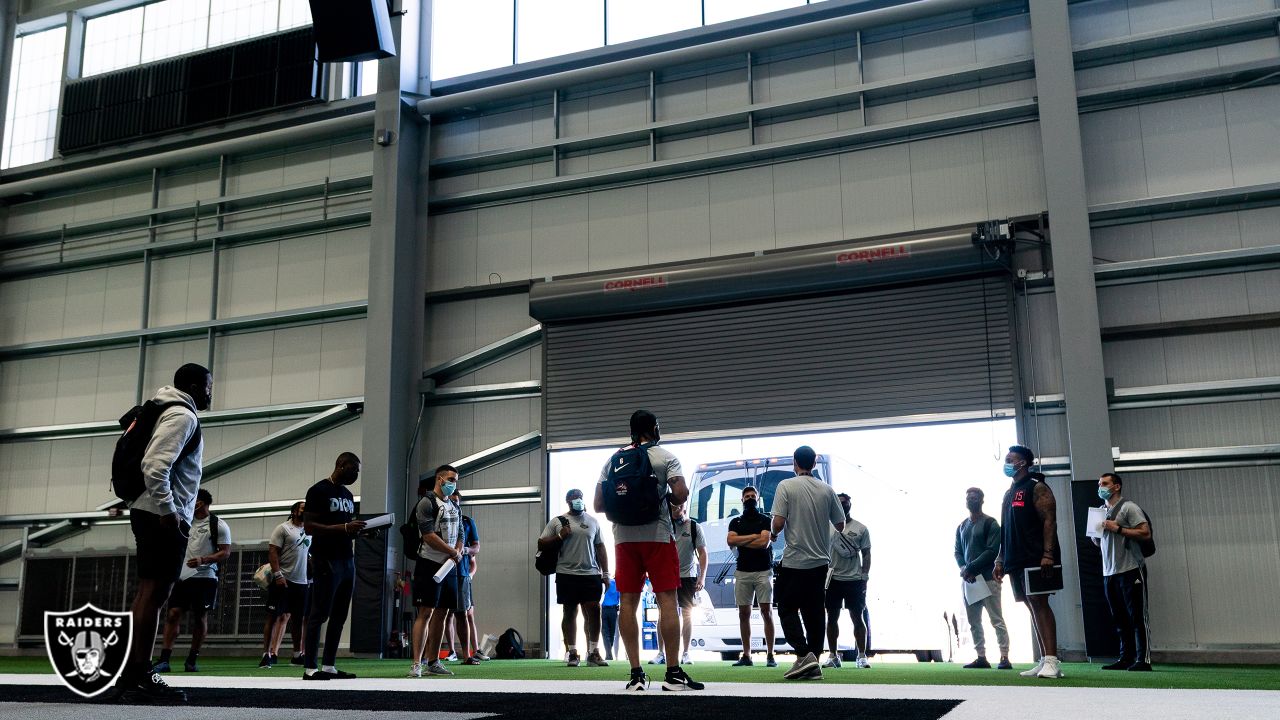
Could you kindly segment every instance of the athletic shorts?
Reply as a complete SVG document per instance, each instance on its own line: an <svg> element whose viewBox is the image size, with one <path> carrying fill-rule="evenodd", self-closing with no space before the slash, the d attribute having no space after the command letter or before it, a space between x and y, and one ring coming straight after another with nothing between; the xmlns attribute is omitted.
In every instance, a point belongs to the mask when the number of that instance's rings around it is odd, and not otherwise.
<svg viewBox="0 0 1280 720"><path fill-rule="evenodd" d="M576 575L557 573L555 577L557 600L557 604L564 605L591 604L598 604L603 594L603 583L601 575Z"/></svg>
<svg viewBox="0 0 1280 720"><path fill-rule="evenodd" d="M413 580L413 603L415 607L438 608L454 611L463 610L460 604L459 573L456 565L439 583L433 578L443 564L419 557L416 564Z"/></svg>
<svg viewBox="0 0 1280 720"><path fill-rule="evenodd" d="M274 582L269 586L266 610L271 617L279 617L285 614L294 615L301 617L305 616L310 585L287 581L283 587Z"/></svg>
<svg viewBox="0 0 1280 720"><path fill-rule="evenodd" d="M826 610L837 612L843 607L852 611L854 615L860 616L866 604L867 580L838 580L833 578L828 585L826 592Z"/></svg>
<svg viewBox="0 0 1280 720"><path fill-rule="evenodd" d="M679 607L683 609L694 608L697 604L697 594L696 590L697 582L697 578L689 578L681 578L680 585L677 589L677 598Z"/></svg>
<svg viewBox="0 0 1280 720"><path fill-rule="evenodd" d="M177 583L171 592L169 599L169 608L174 609L201 612L216 609L219 583L216 578L199 578L193 577Z"/></svg>
<svg viewBox="0 0 1280 720"><path fill-rule="evenodd" d="M1015 601L1025 603L1027 602L1027 598L1024 573L1022 569L1015 569L1011 570L1006 570L1006 576L1010 581Z"/></svg>
<svg viewBox="0 0 1280 720"><path fill-rule="evenodd" d="M752 606L753 602L761 604L771 604L773 600L773 570L753 571L736 570L734 576L734 592L736 605L740 607Z"/></svg>
<svg viewBox="0 0 1280 720"><path fill-rule="evenodd" d="M680 587L680 565L678 553L674 542L628 542L615 545L616 563L616 587L620 593L637 594L642 592L646 575L655 593L675 591Z"/></svg>
<svg viewBox="0 0 1280 720"><path fill-rule="evenodd" d="M160 524L160 516L146 511L134 509L130 511L130 524L134 536L137 553L134 561L139 579L157 580L169 584L176 582L184 564L188 539L189 525L180 521L177 528L167 529Z"/></svg>
<svg viewBox="0 0 1280 720"><path fill-rule="evenodd" d="M775 575L775 599L779 610L802 610L808 608L816 608L820 609L824 606L826 577L828 569L827 564L815 568L797 569L780 566Z"/></svg>
<svg viewBox="0 0 1280 720"><path fill-rule="evenodd" d="M469 575L459 577L459 598L461 610L469 610L473 605L472 591L473 583Z"/></svg>

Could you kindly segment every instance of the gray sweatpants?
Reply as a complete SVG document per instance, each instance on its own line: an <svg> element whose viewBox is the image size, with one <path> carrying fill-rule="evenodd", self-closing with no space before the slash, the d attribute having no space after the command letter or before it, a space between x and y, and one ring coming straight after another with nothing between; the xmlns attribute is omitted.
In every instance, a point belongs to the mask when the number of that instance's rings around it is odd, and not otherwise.
<svg viewBox="0 0 1280 720"><path fill-rule="evenodd" d="M992 595L983 600L966 606L967 613L976 652L980 656L985 656L985 635L982 623L982 609L986 609L991 624L994 628L1002 657L1007 656L1009 649L1009 638L1001 607L1001 584L995 581L985 581Z"/></svg>

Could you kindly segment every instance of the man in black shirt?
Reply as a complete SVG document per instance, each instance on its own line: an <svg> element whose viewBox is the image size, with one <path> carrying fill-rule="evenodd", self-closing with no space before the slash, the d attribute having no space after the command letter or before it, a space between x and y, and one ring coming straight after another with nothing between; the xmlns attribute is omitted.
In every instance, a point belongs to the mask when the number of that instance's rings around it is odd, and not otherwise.
<svg viewBox="0 0 1280 720"><path fill-rule="evenodd" d="M311 553L314 570L311 607L308 615L304 664L306 680L354 679L354 674L338 670L335 665L338 646L349 609L354 587L354 556L352 538L364 529L366 523L354 519L355 510L353 494L346 488L359 478L361 461L354 453L345 452L337 457L334 470L329 477L318 482L308 490L305 501L304 530L313 537ZM328 626L324 640L323 666L317 666L317 650L321 639L320 628L328 620Z"/></svg>
<svg viewBox="0 0 1280 720"><path fill-rule="evenodd" d="M739 612L740 634L743 650L741 657L733 666L751 666L751 608L753 600L758 602L763 620L768 668L778 666L774 657L774 625L771 612L772 596L772 558L770 533L772 518L758 509L759 498L757 490L752 486L745 486L742 491L743 514L730 520L727 544L738 549L734 583L735 599Z"/></svg>

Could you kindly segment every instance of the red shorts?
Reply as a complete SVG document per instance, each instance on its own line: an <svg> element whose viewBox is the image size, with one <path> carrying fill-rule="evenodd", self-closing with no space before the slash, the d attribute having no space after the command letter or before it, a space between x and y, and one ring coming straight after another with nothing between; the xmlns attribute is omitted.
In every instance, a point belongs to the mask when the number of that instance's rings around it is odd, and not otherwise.
<svg viewBox="0 0 1280 720"><path fill-rule="evenodd" d="M615 549L616 586L619 593L642 593L646 573L655 593L674 591L680 587L680 576L679 557L674 542L631 542L616 544Z"/></svg>

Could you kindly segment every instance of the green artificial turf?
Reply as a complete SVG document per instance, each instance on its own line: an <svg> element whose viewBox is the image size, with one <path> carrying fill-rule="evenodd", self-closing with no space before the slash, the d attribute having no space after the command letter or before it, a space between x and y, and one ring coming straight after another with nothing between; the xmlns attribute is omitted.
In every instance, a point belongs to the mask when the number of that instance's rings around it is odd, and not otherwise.
<svg viewBox="0 0 1280 720"><path fill-rule="evenodd" d="M966 670L956 663L874 663L871 670L859 670L850 666L823 671L826 683L913 685L1006 685L1137 688L1280 690L1280 666L1204 665L1157 665L1153 673L1102 672L1101 664L1063 663L1066 678L1056 681L1021 678L1017 673L1030 665L1018 665L1014 671ZM627 672L626 663L614 662L608 668L567 668L563 663L543 660L494 661L475 667L462 667L455 663L446 663L459 678L507 680L595 680L625 682ZM694 679L705 682L786 682L782 677L783 668L764 668L762 661L752 668L733 668L729 662L711 661L685 666ZM300 668L283 663L270 670L257 670L258 658L204 657L200 658L201 676L295 677L301 674ZM404 678L410 664L405 660L340 659L339 667L365 678ZM0 673L51 673L46 657L0 657ZM646 666L652 677L660 677L660 667ZM180 669L181 657L175 656L174 667ZM779 658L784 666L789 662L785 656ZM176 678L186 674L178 670Z"/></svg>

